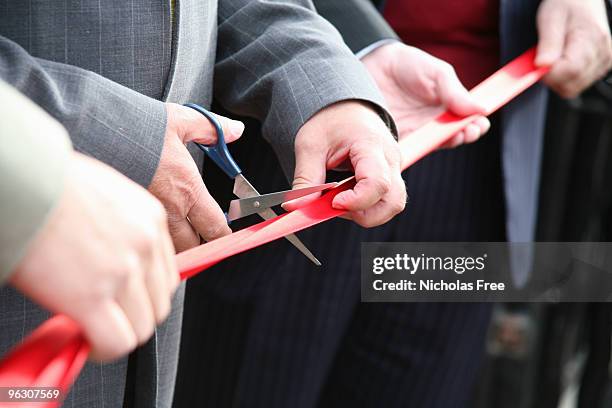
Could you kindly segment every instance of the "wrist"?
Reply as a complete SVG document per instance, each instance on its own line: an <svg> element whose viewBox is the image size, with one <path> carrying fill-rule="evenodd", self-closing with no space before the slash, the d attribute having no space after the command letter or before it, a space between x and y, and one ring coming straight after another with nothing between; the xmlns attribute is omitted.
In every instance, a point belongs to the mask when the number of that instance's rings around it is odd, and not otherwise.
<svg viewBox="0 0 612 408"><path fill-rule="evenodd" d="M398 41L394 41L380 46L363 57L361 60L371 74L372 74L374 70L378 71L387 72L391 69L391 63L397 50L404 46L404 44Z"/></svg>
<svg viewBox="0 0 612 408"><path fill-rule="evenodd" d="M334 103L319 111L304 124L297 133L296 142L299 144L306 142L310 135L328 135L325 139L325 149L336 148L337 139L342 140L342 131L346 126L347 121L358 122L362 125L366 122L372 130L388 129L378 110L378 106L368 101L353 99L341 101ZM322 141L319 139L316 143L321 147Z"/></svg>

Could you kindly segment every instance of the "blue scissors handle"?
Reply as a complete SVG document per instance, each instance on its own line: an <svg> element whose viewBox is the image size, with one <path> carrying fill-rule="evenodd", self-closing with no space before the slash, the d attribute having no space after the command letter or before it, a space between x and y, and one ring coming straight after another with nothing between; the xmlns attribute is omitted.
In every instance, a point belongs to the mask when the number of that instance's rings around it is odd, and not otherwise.
<svg viewBox="0 0 612 408"><path fill-rule="evenodd" d="M197 104L189 103L184 105L185 106L193 109L205 116L215 128L217 135L217 142L213 145L204 145L197 143L195 143L197 147L201 149L209 158L213 160L224 173L232 179L235 179L242 171L233 158L230 153L224 138L224 133L221 125L218 119L210 112Z"/></svg>

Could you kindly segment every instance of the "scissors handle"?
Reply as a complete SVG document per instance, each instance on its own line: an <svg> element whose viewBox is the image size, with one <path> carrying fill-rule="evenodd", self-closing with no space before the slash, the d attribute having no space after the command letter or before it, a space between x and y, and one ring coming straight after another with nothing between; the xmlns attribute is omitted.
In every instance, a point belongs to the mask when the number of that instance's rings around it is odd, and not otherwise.
<svg viewBox="0 0 612 408"><path fill-rule="evenodd" d="M212 145L204 145L197 143L195 143L197 147L201 149L207 156L215 162L220 169L224 171L225 174L232 179L235 179L242 171L233 158L230 153L225 142L223 129L218 119L210 112L197 104L190 103L183 105L193 109L205 116L215 128L217 135L217 142Z"/></svg>

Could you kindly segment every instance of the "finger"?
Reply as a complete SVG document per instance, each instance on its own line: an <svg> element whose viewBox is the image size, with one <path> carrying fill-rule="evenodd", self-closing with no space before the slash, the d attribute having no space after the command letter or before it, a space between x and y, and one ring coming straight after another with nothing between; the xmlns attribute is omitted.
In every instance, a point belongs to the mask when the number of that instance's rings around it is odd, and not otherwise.
<svg viewBox="0 0 612 408"><path fill-rule="evenodd" d="M391 187L391 178L389 164L380 146L373 145L370 143L363 143L359 145L355 144L349 154L355 170L356 185L353 189L344 191L338 194L332 202L332 206L337 209L341 209L351 211L362 211L374 205L386 195Z"/></svg>
<svg viewBox="0 0 612 408"><path fill-rule="evenodd" d="M538 66L548 66L552 65L562 57L565 44L566 28L568 15L564 7L558 7L548 0L542 4L537 17L537 25L539 38L537 48L535 63Z"/></svg>
<svg viewBox="0 0 612 408"><path fill-rule="evenodd" d="M152 254L149 267L145 269L145 282L151 304L152 304L155 322L160 323L166 318L170 310L170 278L166 272L167 264L164 253L165 249L162 239L155 241L155 247Z"/></svg>
<svg viewBox="0 0 612 408"><path fill-rule="evenodd" d="M574 97L588 86L593 79L593 73L594 65L592 62L596 56L593 48L580 39L580 35L573 34L568 37L568 42L563 55L552 67L550 71L544 78L544 82L556 91L562 96L567 98Z"/></svg>
<svg viewBox="0 0 612 408"><path fill-rule="evenodd" d="M176 291L180 282L180 277L175 258L176 251L173 245L168 229L168 224L164 221L160 227L163 228L163 232L161 241L162 247L162 252L165 264L165 269L167 276L168 287L171 295Z"/></svg>
<svg viewBox="0 0 612 408"><path fill-rule="evenodd" d="M218 204L210 194L203 183L197 195L195 203L189 212L188 216L191 223L196 231L204 240L208 242L231 233L232 232L228 225L225 215Z"/></svg>
<svg viewBox="0 0 612 408"><path fill-rule="evenodd" d="M80 326L84 330L84 334L92 349L90 358L96 361L107 362L118 358L132 351L138 345L137 337L131 324L118 304L111 300L109 300L93 309L89 310L83 310L83 317L75 319Z"/></svg>
<svg viewBox="0 0 612 408"><path fill-rule="evenodd" d="M468 125L467 125L464 132L465 132L465 137L464 142L465 144L472 143L479 139L481 135L481 129L476 124L472 123Z"/></svg>
<svg viewBox="0 0 612 408"><path fill-rule="evenodd" d="M447 149L455 148L461 145L472 143L476 141L489 130L491 125L489 119L483 116L477 118L462 131L459 132L447 142L443 144L440 148Z"/></svg>
<svg viewBox="0 0 612 408"><path fill-rule="evenodd" d="M176 124L177 132L184 144L193 141L204 144L214 144L217 140L217 134L215 128L205 116L193 109L175 104L168 104L172 106L169 120ZM243 123L220 115L214 114L220 123L224 133L224 138L227 143L231 142L239 138L242 134L245 127Z"/></svg>
<svg viewBox="0 0 612 408"><path fill-rule="evenodd" d="M314 147L296 145L296 164L292 186L293 189L305 188L314 185L325 183L326 177L326 158L323 151ZM286 202L281 207L287 211L292 211L309 203L320 197L321 193L316 193L294 200Z"/></svg>
<svg viewBox="0 0 612 408"><path fill-rule="evenodd" d="M461 83L453 69L448 69L440 70L437 76L437 89L441 103L449 110L453 113L459 116L468 116L474 114L482 114L486 113L485 108L479 105L465 87Z"/></svg>
<svg viewBox="0 0 612 408"><path fill-rule="evenodd" d="M177 219L169 219L168 224L169 231L173 241L176 253L179 253L199 245L200 243L200 237L188 220L184 218L180 219L176 218Z"/></svg>
<svg viewBox="0 0 612 408"><path fill-rule="evenodd" d="M460 131L452 137L446 142L442 144L439 148L442 149L452 149L464 144L465 137L465 133L464 131Z"/></svg>
<svg viewBox="0 0 612 408"><path fill-rule="evenodd" d="M485 117L480 117L465 127L464 132L465 136L463 140L464 144L468 144L473 143L480 139L490 128L490 121Z"/></svg>
<svg viewBox="0 0 612 408"><path fill-rule="evenodd" d="M489 131L491 127L491 123L489 119L488 118L483 116L484 117L479 117L473 122L480 130L480 136L484 135L485 134Z"/></svg>
<svg viewBox="0 0 612 408"><path fill-rule="evenodd" d="M116 302L122 309L133 328L139 344L145 343L152 336L155 326L155 317L153 305L148 292L146 284L146 272L142 269L143 265L140 264L140 260L135 260L131 262L133 265L128 273L126 283L119 291L117 295Z"/></svg>
<svg viewBox="0 0 612 408"><path fill-rule="evenodd" d="M396 175L393 179L392 187L386 195L377 203L373 206L363 211L359 211L351 213L352 220L365 228L369 228L384 224L390 220L399 213L404 210L407 201L407 197L405 184L398 169Z"/></svg>

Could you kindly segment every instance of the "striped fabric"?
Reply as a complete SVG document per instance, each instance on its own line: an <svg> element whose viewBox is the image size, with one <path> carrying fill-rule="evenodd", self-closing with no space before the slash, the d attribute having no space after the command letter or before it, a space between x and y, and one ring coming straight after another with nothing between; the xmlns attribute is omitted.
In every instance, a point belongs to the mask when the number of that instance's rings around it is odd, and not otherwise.
<svg viewBox="0 0 612 408"><path fill-rule="evenodd" d="M507 213L506 225L508 240L512 242L530 242L535 239L535 235L540 186L540 172L548 95L547 89L543 85L538 84L516 99L503 110L503 164L504 184ZM539 1L533 0L500 0L500 14L505 17L500 20L502 62L510 61L526 49L534 45L537 37L535 17ZM515 282L520 285L525 283L531 270L532 256L530 252L511 255L511 268Z"/></svg>
<svg viewBox="0 0 612 408"><path fill-rule="evenodd" d="M324 267L316 268L281 241L231 259L191 282L187 288L185 330L190 335L183 337L175 407L198 406L268 407L417 407L430 408L466 407L483 350L483 343L490 315L490 304L364 304L359 302L359 243L369 241L531 241L536 215L542 133L546 106L545 89L534 88L494 119L492 132L477 144L435 153L404 173L411 200L404 214L386 226L366 231L347 222L336 220L301 233L305 242L324 263ZM506 61L535 43L533 29L537 0L500 0L501 52ZM274 191L287 186L261 148L248 147L248 134L238 146L245 146L240 161L262 191ZM386 29L364 43L363 33L368 33L367 17L354 18L340 10L347 6L345 1L321 0L319 10L340 11L334 16L346 29L345 38L355 53L372 42L390 36ZM529 270L529 259L522 265L514 263L514 273L520 281ZM365 0L354 0L355 8L365 10Z"/></svg>
<svg viewBox="0 0 612 408"><path fill-rule="evenodd" d="M186 296L184 328L175 406L291 407L302 408L327 407L462 407L468 398L483 350L483 341L489 318L490 304L365 304L359 302L360 243L364 241L501 241L505 235L499 135L495 129L492 134L476 144L449 151L441 151L424 160L405 174L411 200L404 214L393 224L370 230L362 229L346 221L336 220L300 233L305 242L324 263L322 268L315 267L282 240L231 259L189 282ZM254 135L247 135L232 149L245 172L262 191L273 191L287 186L268 153L253 145Z"/></svg>
<svg viewBox="0 0 612 408"><path fill-rule="evenodd" d="M213 97L234 112L258 118L263 124L266 137L275 147L282 162L289 169L293 160L293 138L305 121L325 106L345 99L362 99L382 107L382 98L364 68L343 43L338 33L313 11L311 0L176 0L171 14L169 0L60 0L0 0L0 78L14 86L53 116L67 128L76 149L105 162L146 187L156 171L163 145L166 126L166 108L163 102L211 104ZM133 408L167 407L171 405L181 328L183 291L183 286L177 292L170 317L156 331L155 336L132 356L125 396L126 406ZM70 407L120 407L123 402L127 358L111 364L87 366L65 403ZM0 354L4 353L48 317L48 313L8 287L0 289ZM202 154L197 153L194 160L200 165Z"/></svg>

